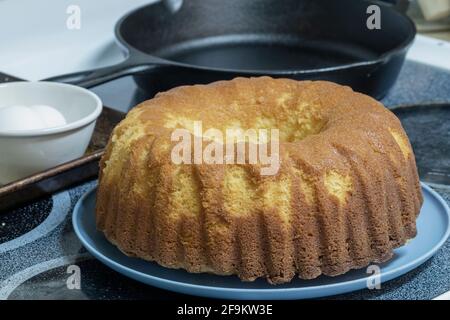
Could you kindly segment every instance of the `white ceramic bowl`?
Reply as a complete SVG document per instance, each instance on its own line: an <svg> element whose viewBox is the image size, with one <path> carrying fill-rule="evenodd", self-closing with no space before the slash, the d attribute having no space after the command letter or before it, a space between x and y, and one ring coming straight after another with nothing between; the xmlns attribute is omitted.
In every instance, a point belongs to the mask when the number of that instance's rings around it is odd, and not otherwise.
<svg viewBox="0 0 450 320"><path fill-rule="evenodd" d="M12 82L0 84L0 108L13 105L50 105L62 113L66 120L67 124L57 127L33 130L13 131L5 131L0 128L0 185L8 183L80 157L84 154L91 138L96 121L102 110L102 103L98 96L86 89L72 85L49 82Z"/></svg>

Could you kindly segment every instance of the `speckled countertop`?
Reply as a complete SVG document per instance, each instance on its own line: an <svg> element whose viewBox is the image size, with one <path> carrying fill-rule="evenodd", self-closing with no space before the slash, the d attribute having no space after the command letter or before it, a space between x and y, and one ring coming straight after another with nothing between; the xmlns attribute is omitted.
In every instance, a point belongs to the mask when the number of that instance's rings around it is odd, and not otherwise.
<svg viewBox="0 0 450 320"><path fill-rule="evenodd" d="M81 195L96 182L92 181L0 216L0 299L149 299L168 300L172 299L197 300L193 297L177 294L147 286L127 278L107 268L86 252L74 234L71 223L71 213L74 205ZM414 147L421 176L450 203L450 158L450 105L436 107L422 108L416 113L407 115L402 120ZM434 257L418 268L396 279L384 284L381 290L363 290L335 297L339 299L430 299L450 290L450 241L449 239ZM450 72L411 62L407 62L402 70L399 79L389 95L382 101L389 107L400 105L439 103L450 102ZM66 283L68 279L67 267L74 264L81 268L81 290L69 290ZM98 89L100 96L106 92L117 92L114 87L133 87L129 79L122 79L111 83ZM136 91L136 100L142 100L142 95ZM426 156L432 152L434 156Z"/></svg>

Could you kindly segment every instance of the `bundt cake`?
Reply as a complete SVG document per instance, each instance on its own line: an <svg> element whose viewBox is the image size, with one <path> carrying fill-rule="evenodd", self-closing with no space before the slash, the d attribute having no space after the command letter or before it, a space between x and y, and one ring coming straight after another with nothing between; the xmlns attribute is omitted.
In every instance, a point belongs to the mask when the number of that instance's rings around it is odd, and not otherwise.
<svg viewBox="0 0 450 320"><path fill-rule="evenodd" d="M96 213L97 228L125 254L152 261L169 268L181 268L191 272L207 272L222 275L237 275L241 280L250 281L263 277L273 284L289 282L296 275L303 279L312 279L322 274L333 276L374 263L384 262L392 257L394 249L416 235L416 220L423 201L413 152L407 137L398 119L380 103L347 87L324 81L299 81L261 77L257 78L241 78L204 85L184 86L164 92L132 109L124 120L114 129L100 165ZM229 164L183 163L175 164L170 155L176 143L171 137L175 129L182 128L192 131L193 121L201 121L205 132L209 127L224 130L228 128L279 129L279 169L274 175L262 175L259 163Z"/></svg>

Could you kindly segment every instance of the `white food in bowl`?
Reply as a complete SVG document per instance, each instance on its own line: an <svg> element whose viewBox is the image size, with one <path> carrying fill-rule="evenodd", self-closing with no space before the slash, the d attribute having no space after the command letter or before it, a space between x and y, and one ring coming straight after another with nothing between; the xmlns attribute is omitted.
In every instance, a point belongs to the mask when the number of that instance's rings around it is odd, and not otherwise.
<svg viewBox="0 0 450 320"><path fill-rule="evenodd" d="M0 110L9 106L27 106L30 110L41 114L40 119L45 118L44 127L31 129L5 130L8 119L3 120L4 127L0 123L0 185L9 183L78 158L84 155L91 138L98 117L102 110L101 100L93 93L86 89L72 85L49 82L12 82L0 84ZM62 118L48 108L51 105L64 119L66 124L61 125ZM39 107L29 108L35 105Z"/></svg>
<svg viewBox="0 0 450 320"><path fill-rule="evenodd" d="M45 125L41 118L37 116L35 112L26 106L18 105L17 105L0 108L0 129L3 131L31 130L37 129L41 129L45 128Z"/></svg>
<svg viewBox="0 0 450 320"><path fill-rule="evenodd" d="M24 105L12 105L14 106L0 107L0 130L5 131L11 131L32 130L56 127L65 125L66 121L63 115L57 109L44 105L22 106Z"/></svg>
<svg viewBox="0 0 450 320"><path fill-rule="evenodd" d="M43 122L46 128L47 127L48 128L62 126L66 124L66 121L64 117L61 112L60 112L56 109L50 106L44 105L33 105L29 107L29 108L35 112L40 118Z"/></svg>

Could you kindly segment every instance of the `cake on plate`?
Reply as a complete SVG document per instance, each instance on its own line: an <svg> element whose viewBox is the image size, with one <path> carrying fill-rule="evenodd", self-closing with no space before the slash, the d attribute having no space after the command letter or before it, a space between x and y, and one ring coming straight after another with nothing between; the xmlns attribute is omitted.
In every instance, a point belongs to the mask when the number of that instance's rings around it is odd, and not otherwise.
<svg viewBox="0 0 450 320"><path fill-rule="evenodd" d="M274 284L285 283L297 276L303 279L313 279L322 274L334 276L375 263L381 263L391 258L394 250L416 235L416 220L423 202L413 151L399 120L379 102L347 87L324 81L299 81L262 77L258 78L240 78L203 85L185 86L174 88L136 106L114 130L100 164L100 170L96 212L97 228L125 254L155 262L167 268L181 268L194 273L206 272L222 275L237 275L241 280L252 281L261 277ZM173 151L179 141L174 141L173 134L179 128L190 134L193 142L197 137L193 126L200 121L204 133L210 128L223 132L229 129L278 130L278 167L275 174L262 174L262 163L251 162L248 156L241 163L210 163L194 161L176 162L173 158ZM243 142L248 149L253 144L269 144L269 140L255 142L245 138ZM204 142L201 151L209 146Z"/></svg>

